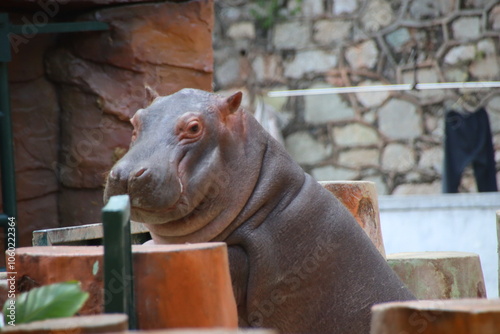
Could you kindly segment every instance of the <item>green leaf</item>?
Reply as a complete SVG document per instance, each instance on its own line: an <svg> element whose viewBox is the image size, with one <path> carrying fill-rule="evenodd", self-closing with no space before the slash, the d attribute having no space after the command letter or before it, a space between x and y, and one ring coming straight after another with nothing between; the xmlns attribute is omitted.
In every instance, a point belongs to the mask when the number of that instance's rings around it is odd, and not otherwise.
<svg viewBox="0 0 500 334"><path fill-rule="evenodd" d="M33 289L28 292L18 295L15 301L15 324L25 323L53 318L70 317L76 314L81 308L90 295L88 293L81 290L80 283L76 281L68 281L70 282L58 283L48 285ZM6 323L11 320L6 316L10 314L7 308L10 302L8 299L3 308L4 319Z"/></svg>

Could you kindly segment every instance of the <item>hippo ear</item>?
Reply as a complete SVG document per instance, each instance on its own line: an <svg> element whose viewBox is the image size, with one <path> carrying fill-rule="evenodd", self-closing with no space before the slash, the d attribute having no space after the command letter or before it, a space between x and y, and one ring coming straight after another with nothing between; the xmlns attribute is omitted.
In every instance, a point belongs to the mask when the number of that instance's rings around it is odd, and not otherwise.
<svg viewBox="0 0 500 334"><path fill-rule="evenodd" d="M147 85L144 87L146 91L146 95L147 105L151 104L155 99L159 97L159 96L158 92L148 85Z"/></svg>
<svg viewBox="0 0 500 334"><path fill-rule="evenodd" d="M229 97L225 99L224 103L229 111L230 114L236 112L239 108L241 104L242 100L242 93L243 92L239 91L238 92Z"/></svg>

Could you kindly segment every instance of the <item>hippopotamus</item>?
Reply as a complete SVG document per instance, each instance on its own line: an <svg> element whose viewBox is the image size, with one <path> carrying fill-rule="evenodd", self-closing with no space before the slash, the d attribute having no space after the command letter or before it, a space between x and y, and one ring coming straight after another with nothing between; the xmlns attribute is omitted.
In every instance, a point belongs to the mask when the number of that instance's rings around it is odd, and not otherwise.
<svg viewBox="0 0 500 334"><path fill-rule="evenodd" d="M131 120L134 129L129 150L108 173L104 194L105 202L113 195L129 194L131 203L131 219L146 225L155 244L162 244L222 241L227 244L232 284L238 310L239 326L273 328L285 333L369 333L371 305L382 302L410 300L414 297L392 270L347 209L293 160L282 145L272 138L252 116L241 108L242 92L226 97L196 89L183 89L171 95L156 98L148 107L138 110Z"/></svg>

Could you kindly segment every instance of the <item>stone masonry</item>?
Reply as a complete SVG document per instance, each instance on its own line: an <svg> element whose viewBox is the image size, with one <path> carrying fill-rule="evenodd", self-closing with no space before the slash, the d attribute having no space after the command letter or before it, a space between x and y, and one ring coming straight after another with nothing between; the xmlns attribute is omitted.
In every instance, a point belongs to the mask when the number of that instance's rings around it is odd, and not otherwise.
<svg viewBox="0 0 500 334"><path fill-rule="evenodd" d="M267 91L279 90L426 82L487 81L500 79L499 43L500 33L500 5L497 1L477 0L287 0L276 13L254 1L220 0L216 3L216 25L214 31L215 89L227 91L242 89L249 94L248 106L251 111L259 100L273 106L281 123L287 149L306 171L319 180L367 180L376 182L379 194L420 194L441 192L443 153L444 116L447 109L474 110L480 104L485 106L489 114L496 152L497 171L500 171L500 94L499 89L405 91L273 98L267 97ZM476 192L472 170L467 168L462 179L461 192ZM500 172L497 178L500 185Z"/></svg>

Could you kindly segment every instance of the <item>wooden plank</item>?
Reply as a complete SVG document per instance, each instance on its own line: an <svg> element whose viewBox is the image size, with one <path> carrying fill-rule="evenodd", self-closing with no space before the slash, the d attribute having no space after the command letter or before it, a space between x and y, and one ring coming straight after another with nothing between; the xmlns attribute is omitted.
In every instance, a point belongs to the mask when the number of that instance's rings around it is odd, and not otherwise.
<svg viewBox="0 0 500 334"><path fill-rule="evenodd" d="M77 333L81 334L100 333L124 333L127 328L127 316L124 314L107 314L105 315L81 316L63 318L51 319L23 324L17 324L13 326L8 325L2 328L2 333L17 334L62 334Z"/></svg>
<svg viewBox="0 0 500 334"><path fill-rule="evenodd" d="M37 230L33 232L33 238L32 242L33 246L69 245L98 245L102 244L103 232L102 223L96 223L94 224L90 224L78 226L65 227L49 229ZM140 244L150 239L149 232L143 223L131 222L132 244Z"/></svg>

